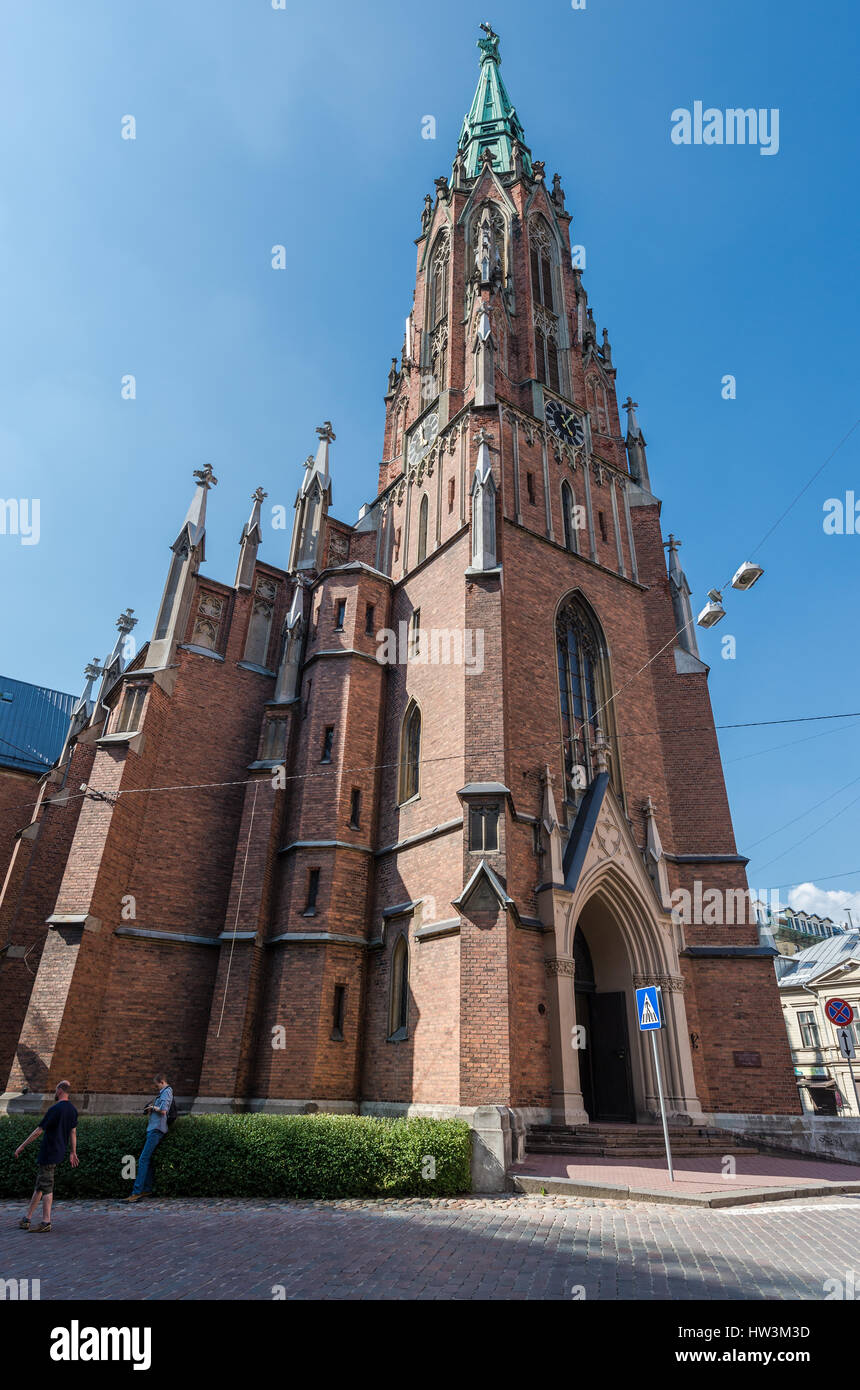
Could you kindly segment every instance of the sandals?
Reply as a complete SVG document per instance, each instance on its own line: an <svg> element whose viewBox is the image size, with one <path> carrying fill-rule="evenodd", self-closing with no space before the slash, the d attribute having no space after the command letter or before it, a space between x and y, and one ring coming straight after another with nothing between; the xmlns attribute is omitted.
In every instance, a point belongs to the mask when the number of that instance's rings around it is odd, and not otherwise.
<svg viewBox="0 0 860 1390"><path fill-rule="evenodd" d="M32 1233L50 1233L52 1228L50 1222L46 1222L42 1221L37 1227L29 1227Z"/></svg>
<svg viewBox="0 0 860 1390"><path fill-rule="evenodd" d="M18 1226L19 1229L29 1231L31 1228L30 1218L24 1217L19 1221Z"/></svg>

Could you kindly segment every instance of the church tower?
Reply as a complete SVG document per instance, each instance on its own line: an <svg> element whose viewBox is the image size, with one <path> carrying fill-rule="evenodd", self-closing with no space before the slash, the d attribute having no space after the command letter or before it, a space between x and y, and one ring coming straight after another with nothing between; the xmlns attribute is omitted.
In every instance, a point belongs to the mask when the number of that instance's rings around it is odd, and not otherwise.
<svg viewBox="0 0 860 1390"><path fill-rule="evenodd" d="M635 988L660 984L667 1025L660 1038L671 1113L681 1123L724 1111L798 1109L770 957L758 940L727 802L704 665L696 645L687 584L672 537L665 543L635 403L627 397L626 438L622 431L609 330L599 331L572 245L572 217L558 172L549 180L502 81L499 35L483 24L478 87L462 128L450 178L440 176L422 211L415 287L400 363L389 375L379 494L370 511L379 537L377 564L393 578L393 621L423 631L422 648L388 676L379 842L376 917L384 923L379 949L368 957L368 1013L363 1095L407 1101L509 1106L515 1132L531 1121L564 1125L653 1118L657 1111L656 1076L636 1024ZM442 634L455 631L482 661L445 666ZM405 1028L397 1048L379 1049L386 1011ZM672 913L678 890L714 912ZM412 777L410 731L420 719L420 754ZM409 1008L390 1013L403 994L408 971Z"/></svg>

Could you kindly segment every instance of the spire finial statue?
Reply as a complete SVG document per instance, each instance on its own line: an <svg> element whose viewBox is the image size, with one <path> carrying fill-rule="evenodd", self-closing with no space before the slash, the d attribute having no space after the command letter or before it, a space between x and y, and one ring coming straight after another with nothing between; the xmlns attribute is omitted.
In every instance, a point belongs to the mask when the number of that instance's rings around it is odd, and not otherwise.
<svg viewBox="0 0 860 1390"><path fill-rule="evenodd" d="M499 47L499 36L488 22L481 22L479 26L487 38L477 40L477 45L481 51L481 61L492 61L500 64Z"/></svg>
<svg viewBox="0 0 860 1390"><path fill-rule="evenodd" d="M597 773L603 773L608 772L608 745L602 729L599 725L592 743Z"/></svg>

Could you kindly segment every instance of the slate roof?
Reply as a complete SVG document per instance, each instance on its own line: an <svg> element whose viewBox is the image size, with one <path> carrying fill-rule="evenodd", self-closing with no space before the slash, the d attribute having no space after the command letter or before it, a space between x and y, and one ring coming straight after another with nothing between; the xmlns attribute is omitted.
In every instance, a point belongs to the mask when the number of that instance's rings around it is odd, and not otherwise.
<svg viewBox="0 0 860 1390"><path fill-rule="evenodd" d="M831 937L824 938L791 957L791 965L780 974L779 987L805 985L852 958L860 958L860 928Z"/></svg>
<svg viewBox="0 0 860 1390"><path fill-rule="evenodd" d="M62 750L68 729L71 713L77 697L51 689L0 676L0 766L35 772L43 772L52 766Z"/></svg>

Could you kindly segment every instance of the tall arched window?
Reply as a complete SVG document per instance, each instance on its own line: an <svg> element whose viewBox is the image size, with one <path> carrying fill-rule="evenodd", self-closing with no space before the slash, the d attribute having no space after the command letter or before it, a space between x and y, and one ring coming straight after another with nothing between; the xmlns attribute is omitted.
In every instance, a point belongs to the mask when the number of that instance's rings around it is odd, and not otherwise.
<svg viewBox="0 0 860 1390"><path fill-rule="evenodd" d="M579 554L578 530L575 524L576 519L574 495L570 484L564 480L561 489L564 542L565 548Z"/></svg>
<svg viewBox="0 0 860 1390"><path fill-rule="evenodd" d="M422 498L419 510L418 545L417 563L420 564L427 556L427 540L429 505L428 495L425 493Z"/></svg>
<svg viewBox="0 0 860 1390"><path fill-rule="evenodd" d="M430 269L430 286L427 329L431 331L447 316L448 306L449 259L450 245L447 232L443 231L437 238L432 253Z"/></svg>
<svg viewBox="0 0 860 1390"><path fill-rule="evenodd" d="M605 388L598 376L592 373L587 380L587 403L591 411L596 433L607 435L609 431L607 400Z"/></svg>
<svg viewBox="0 0 860 1390"><path fill-rule="evenodd" d="M402 726L401 741L399 803L403 803L418 794L420 783L421 725L421 712L416 702L412 701L407 709Z"/></svg>
<svg viewBox="0 0 860 1390"><path fill-rule="evenodd" d="M555 391L561 391L559 368L558 351L556 340L556 325L548 320L546 315L536 309L535 340L536 374L538 379Z"/></svg>
<svg viewBox="0 0 860 1390"><path fill-rule="evenodd" d="M554 301L552 279L552 237L546 224L542 218L536 218L531 222L529 230L530 257L533 299L535 304L540 304L554 313Z"/></svg>
<svg viewBox="0 0 860 1390"><path fill-rule="evenodd" d="M529 224L529 248L533 309L536 374L538 379L555 391L561 391L561 379L559 363L559 320L553 281L554 266L557 262L557 244L547 222L541 217L534 217Z"/></svg>
<svg viewBox="0 0 860 1390"><path fill-rule="evenodd" d="M447 230L443 230L436 239L430 261L428 283L425 343L437 395L445 388L447 375L448 339L448 309L450 242Z"/></svg>
<svg viewBox="0 0 860 1390"><path fill-rule="evenodd" d="M589 606L579 594L573 594L564 602L557 616L556 630L559 686L565 766L568 788L568 800L578 800L581 792L599 772L599 743L605 739L606 768L618 796L622 794L607 653L604 639L598 623Z"/></svg>
<svg viewBox="0 0 860 1390"><path fill-rule="evenodd" d="M400 1040L407 1036L408 1018L408 1002L409 956L407 940L405 934L401 934L395 946L392 957L389 1010L389 1039Z"/></svg>
<svg viewBox="0 0 860 1390"><path fill-rule="evenodd" d="M396 460L402 451L404 428L406 405L404 400L396 409L394 418L392 452L392 459Z"/></svg>

